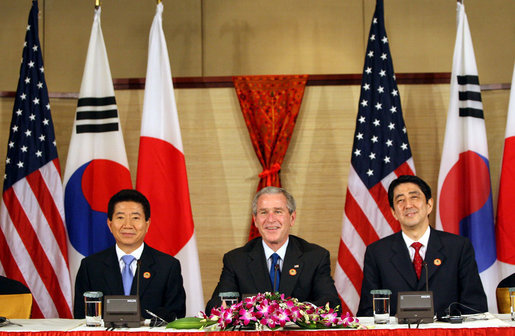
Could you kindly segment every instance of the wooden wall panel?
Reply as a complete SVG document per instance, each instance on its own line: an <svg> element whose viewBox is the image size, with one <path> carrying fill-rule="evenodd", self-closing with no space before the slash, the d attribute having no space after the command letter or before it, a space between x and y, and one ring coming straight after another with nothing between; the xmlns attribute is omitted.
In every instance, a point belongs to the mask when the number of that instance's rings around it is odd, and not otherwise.
<svg viewBox="0 0 515 336"><path fill-rule="evenodd" d="M362 57L364 48L363 37L362 4L358 1L330 1L318 2L310 0L277 0L271 1L232 0L228 1L203 1L205 18L204 43L205 49L204 67L206 76L265 74L288 74L351 73L358 72L363 63Z"/></svg>
<svg viewBox="0 0 515 336"><path fill-rule="evenodd" d="M428 72L451 72L453 51L456 35L456 3L452 1L441 0L431 1L418 1L386 0L385 5L385 20L394 66L395 72L419 72L423 69ZM366 16L371 16L374 10L375 1L365 1Z"/></svg>
<svg viewBox="0 0 515 336"><path fill-rule="evenodd" d="M47 83L51 91L64 92L79 92L94 15L94 0L82 1L56 0L39 0L40 18L40 39L42 44ZM103 0L101 10L101 25L113 78L135 78L145 77L146 73L149 32L156 9L156 0L126 0L120 1L112 0ZM164 4L163 17L163 27L168 46L173 76L201 76L202 43L201 37L202 21L201 0L165 0ZM19 61L21 57L24 35L31 2L32 1L0 1L0 49L4 50L0 59L0 70L8 69L6 76L0 77L0 91L15 91L19 73Z"/></svg>
<svg viewBox="0 0 515 336"><path fill-rule="evenodd" d="M164 0L163 25L170 56L172 72L175 77L248 75L255 74L334 74L362 72L364 53L374 7L375 0L259 0ZM450 72L456 32L456 2L449 0L387 0L385 4L386 27L396 72ZM47 83L52 92L78 92L80 85L94 13L94 0L77 1L63 0L39 0L41 32ZM155 0L103 0L101 21L113 78L143 78L146 72L148 34L155 11ZM466 6L476 54L481 83L510 83L515 53L515 22L512 18L515 8L515 1L497 0L466 0ZM31 2L27 1L0 1L0 71L0 91L14 91L17 83L22 44Z"/></svg>
<svg viewBox="0 0 515 336"><path fill-rule="evenodd" d="M19 69L29 12L31 3L28 1L0 1L0 69L1 73L0 80L0 90L6 90L15 91L17 86L19 75Z"/></svg>
<svg viewBox="0 0 515 336"><path fill-rule="evenodd" d="M211 89L181 89L175 91L178 108L200 259L205 299L209 297L217 282L221 269L222 256L226 251L246 243L250 221L250 203L258 183L258 174L261 168L255 156L234 90L230 88ZM297 199L299 216L292 232L329 249L334 270L339 242L356 114L359 97L359 86L307 86L295 130L281 172L283 184ZM449 94L449 84L434 85L403 85L399 86L404 114L417 172L423 178L431 185L435 193L444 134ZM496 200L509 94L509 90L483 91L483 99L488 136L494 200ZM127 90L116 93L133 182L135 182L143 94L143 90ZM52 109L61 164L64 170L76 104L76 99L51 99ZM6 153L8 130L12 112L13 98L0 98L0 157L4 160ZM4 164L0 164L0 176L4 175Z"/></svg>

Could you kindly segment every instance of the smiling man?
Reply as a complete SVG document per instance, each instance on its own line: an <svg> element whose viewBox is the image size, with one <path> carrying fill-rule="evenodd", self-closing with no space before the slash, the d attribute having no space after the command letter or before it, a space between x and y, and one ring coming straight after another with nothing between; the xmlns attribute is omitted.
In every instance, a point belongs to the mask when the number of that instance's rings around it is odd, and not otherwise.
<svg viewBox="0 0 515 336"><path fill-rule="evenodd" d="M433 295L435 313L445 315L448 307L452 304L451 313L456 309L465 314L487 311L487 301L478 272L472 245L467 238L431 228L429 224L429 215L433 209L433 202L430 186L417 176L403 175L391 183L388 190L388 197L392 214L400 223L401 231L370 244L366 249L363 272L363 278L358 316L369 316L373 315L371 289L388 289L392 290L391 303L391 314L395 314L397 309L397 293L403 291L424 291L426 287L426 270L428 279L428 286Z"/></svg>
<svg viewBox="0 0 515 336"><path fill-rule="evenodd" d="M326 249L290 234L290 230L296 219L296 207L294 198L284 189L275 187L267 187L260 190L255 196L252 203L252 209L254 222L261 236L252 240L242 247L233 250L225 254L223 260L223 267L219 282L206 308L206 314L210 313L212 308L222 304L218 293L225 292L237 292L241 295L250 295L273 291L285 294L286 297L294 297L302 301L308 301L318 305L330 304L333 308L341 304L330 273L330 255Z"/></svg>
<svg viewBox="0 0 515 336"><path fill-rule="evenodd" d="M85 314L83 293L87 291L99 291L106 295L137 295L137 277L139 273L139 293L142 316L146 318L151 318L146 309L167 321L185 316L185 294L181 272L180 262L175 258L152 248L143 242L150 225L150 205L146 197L138 191L127 189L119 192L112 197L108 204L108 215L107 224L116 242L114 246L83 259L76 277L74 311L74 318L84 318Z"/></svg>

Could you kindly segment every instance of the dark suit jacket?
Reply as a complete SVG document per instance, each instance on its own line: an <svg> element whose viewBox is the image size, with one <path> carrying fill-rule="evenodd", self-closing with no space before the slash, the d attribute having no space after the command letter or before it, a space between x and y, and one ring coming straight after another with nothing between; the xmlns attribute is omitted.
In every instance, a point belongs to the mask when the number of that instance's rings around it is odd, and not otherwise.
<svg viewBox="0 0 515 336"><path fill-rule="evenodd" d="M30 293L30 291L25 285L18 281L0 275L0 294L21 294Z"/></svg>
<svg viewBox="0 0 515 336"><path fill-rule="evenodd" d="M512 274L504 279L498 284L497 288L515 287L515 273Z"/></svg>
<svg viewBox="0 0 515 336"><path fill-rule="evenodd" d="M333 308L341 304L330 273L330 256L327 250L315 244L311 244L300 238L290 235L289 242L283 263L279 288L279 293L284 293L286 297L294 297L302 301L308 301L318 305L325 305L328 301ZM255 294L273 291L262 243L262 237L257 237L243 246L225 254L223 260L223 270L218 283L206 308L206 313L209 315L213 307L222 305L219 296L219 292L238 292L242 294Z"/></svg>
<svg viewBox="0 0 515 336"><path fill-rule="evenodd" d="M181 272L180 262L173 257L152 248L145 244L141 257L141 261L139 273L140 283L139 293L142 317L151 318L145 311L146 308L167 321L171 321L185 316L185 294ZM105 295L123 295L124 291L119 263L116 253L115 245L105 250L87 257L83 259L76 277L75 289L74 318L84 318L85 313L83 293L87 291L101 291ZM131 294L136 296L136 275L132 285Z"/></svg>
<svg viewBox="0 0 515 336"><path fill-rule="evenodd" d="M429 290L433 292L433 296L435 313L441 314L452 302L458 302L483 313L488 310L486 296L479 276L473 248L470 242L467 238L441 231L431 229L425 257L428 271ZM395 314L397 309L397 292L402 291L425 291L426 285L426 271L423 266L420 280L418 280L412 263L410 259L408 249L402 237L402 233L398 232L373 243L367 247L365 255L361 293L358 316L369 316L373 315L371 289L388 289L392 290L391 303L391 315ZM463 313L470 313L475 312L458 305L456 307Z"/></svg>

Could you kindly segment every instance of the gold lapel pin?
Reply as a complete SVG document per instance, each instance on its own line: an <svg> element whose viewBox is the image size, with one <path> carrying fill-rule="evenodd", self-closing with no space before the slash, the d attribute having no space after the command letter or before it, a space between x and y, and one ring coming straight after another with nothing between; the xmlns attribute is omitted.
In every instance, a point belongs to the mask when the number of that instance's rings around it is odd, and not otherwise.
<svg viewBox="0 0 515 336"><path fill-rule="evenodd" d="M151 276L150 272L144 272L143 277L146 279L150 278Z"/></svg>
<svg viewBox="0 0 515 336"><path fill-rule="evenodd" d="M439 266L440 266L442 262L441 259L437 258L435 259L434 260L434 265Z"/></svg>

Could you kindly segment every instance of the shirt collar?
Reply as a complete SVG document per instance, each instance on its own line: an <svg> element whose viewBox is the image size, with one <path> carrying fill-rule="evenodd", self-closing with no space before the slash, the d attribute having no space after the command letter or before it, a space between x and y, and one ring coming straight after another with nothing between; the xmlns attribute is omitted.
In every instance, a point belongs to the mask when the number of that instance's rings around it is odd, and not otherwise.
<svg viewBox="0 0 515 336"><path fill-rule="evenodd" d="M281 259L282 260L284 260L286 252L287 247L289 242L289 236L288 238L284 244L276 251L273 251L262 239L262 243L264 250L266 259L268 260L270 258L273 253L277 253Z"/></svg>
<svg viewBox="0 0 515 336"><path fill-rule="evenodd" d="M135 260L139 260L141 257L144 247L145 244L143 242L138 248L129 254L135 257ZM116 246L116 252L118 261L120 261L123 256L127 255L118 245L117 243Z"/></svg>
<svg viewBox="0 0 515 336"><path fill-rule="evenodd" d="M428 242L430 235L430 229L428 225L425 232L418 241L419 242L425 247L427 248ZM409 248L415 241L410 238L403 232L402 231L402 236L407 247Z"/></svg>

